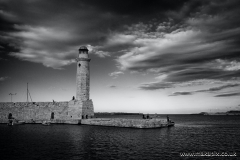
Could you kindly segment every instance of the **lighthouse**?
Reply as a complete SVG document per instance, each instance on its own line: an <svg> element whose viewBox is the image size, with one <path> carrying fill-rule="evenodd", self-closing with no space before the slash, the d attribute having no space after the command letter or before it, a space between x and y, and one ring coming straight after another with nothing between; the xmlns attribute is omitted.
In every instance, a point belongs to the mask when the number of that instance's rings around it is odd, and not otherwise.
<svg viewBox="0 0 240 160"><path fill-rule="evenodd" d="M76 83L76 98L72 103L73 108L70 107L71 113L75 116L70 116L73 118L78 118L85 119L90 118L94 116L94 109L92 100L90 98L90 59L88 54L88 50L86 46L82 46L79 48L79 52L78 55L76 59L77 64Z"/></svg>
<svg viewBox="0 0 240 160"><path fill-rule="evenodd" d="M76 88L77 86L76 93L76 100L84 101L89 100L90 82L90 69L89 64L91 59L89 58L88 51L87 47L83 46L82 45L79 49L79 53L77 58L76 59L77 63L77 67L76 84Z"/></svg>

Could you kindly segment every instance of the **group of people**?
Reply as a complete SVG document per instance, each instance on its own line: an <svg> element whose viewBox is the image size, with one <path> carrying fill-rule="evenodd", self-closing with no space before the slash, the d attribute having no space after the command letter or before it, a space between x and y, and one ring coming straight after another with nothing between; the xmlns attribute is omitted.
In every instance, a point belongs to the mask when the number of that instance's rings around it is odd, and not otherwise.
<svg viewBox="0 0 240 160"><path fill-rule="evenodd" d="M143 119L153 119L151 118L150 117L147 113L146 117L143 113ZM171 121L168 115L167 116L167 122L171 122Z"/></svg>
<svg viewBox="0 0 240 160"><path fill-rule="evenodd" d="M151 119L147 113L146 117L143 113L143 119Z"/></svg>

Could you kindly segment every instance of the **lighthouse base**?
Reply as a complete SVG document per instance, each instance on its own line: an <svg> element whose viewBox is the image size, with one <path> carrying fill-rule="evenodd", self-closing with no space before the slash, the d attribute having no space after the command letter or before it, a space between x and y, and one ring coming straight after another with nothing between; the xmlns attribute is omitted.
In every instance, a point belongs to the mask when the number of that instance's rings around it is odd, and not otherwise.
<svg viewBox="0 0 240 160"><path fill-rule="evenodd" d="M85 119L92 118L94 115L94 109L92 100L90 99L91 100L82 101L76 100L70 101L68 107L69 105L68 111L71 116L71 118L76 119Z"/></svg>

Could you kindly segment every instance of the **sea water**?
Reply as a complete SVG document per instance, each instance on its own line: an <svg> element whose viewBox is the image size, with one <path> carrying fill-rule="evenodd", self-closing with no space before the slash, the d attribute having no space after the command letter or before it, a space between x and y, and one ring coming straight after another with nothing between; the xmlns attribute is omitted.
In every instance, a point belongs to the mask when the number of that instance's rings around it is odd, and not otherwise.
<svg viewBox="0 0 240 160"><path fill-rule="evenodd" d="M4 124L0 125L0 160L37 159L42 160L63 159L69 160L76 159L145 159L149 160L154 159L236 159L240 158L240 116L214 116L192 115L169 115L170 119L176 123L174 127L151 129L145 129L123 128L96 126L78 125L69 125L53 124L49 126L45 126L40 124L30 124L11 126ZM202 154L211 153L219 154L224 152L228 154L237 155L225 157L205 155L191 156L184 156L181 154L198 153ZM125 116L125 118L141 118L141 116ZM161 115L163 119L167 116ZM111 116L117 118L122 116Z"/></svg>

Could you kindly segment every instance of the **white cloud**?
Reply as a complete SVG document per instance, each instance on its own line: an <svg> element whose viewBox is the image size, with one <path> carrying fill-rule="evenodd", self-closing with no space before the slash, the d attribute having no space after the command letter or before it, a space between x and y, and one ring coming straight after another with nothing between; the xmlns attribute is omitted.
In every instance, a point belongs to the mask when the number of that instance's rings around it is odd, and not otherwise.
<svg viewBox="0 0 240 160"><path fill-rule="evenodd" d="M110 55L110 53L108 52L100 51L96 51L95 54L102 58L109 57Z"/></svg>
<svg viewBox="0 0 240 160"><path fill-rule="evenodd" d="M134 35L117 34L116 34L112 34L114 35L110 35L108 39L106 44L104 45L109 46L119 45L131 43L134 39L135 41L136 36Z"/></svg>
<svg viewBox="0 0 240 160"><path fill-rule="evenodd" d="M35 27L27 25L15 25L15 28L21 31L14 32L8 33L10 37L20 38L22 41L14 41L21 47L19 52L10 53L10 55L14 56L20 59L33 62L40 63L47 67L51 67L55 69L62 69L62 66L65 66L74 63L74 60L66 57L77 55L77 48L80 46L68 46L68 41L73 40L75 36L71 33L67 31L62 31L57 28L43 27Z"/></svg>
<svg viewBox="0 0 240 160"><path fill-rule="evenodd" d="M216 66L216 68L223 69L221 70L228 71L235 71L240 70L240 62L239 62L235 60L232 61L228 60L217 59L215 62L217 63Z"/></svg>
<svg viewBox="0 0 240 160"><path fill-rule="evenodd" d="M117 61L120 65L121 69L139 68L143 68L146 67L146 69L150 69L154 68L154 65L161 66L161 64L153 63L155 64L149 63L144 63L147 61L155 58L155 59L159 58L157 57L163 55L168 55L169 53L173 53L179 55L184 55L181 57L171 57L172 61L173 60L177 58L184 58L184 57L188 58L191 56L197 56L200 52L211 49L213 47L221 45L219 42L219 44L215 43L210 44L204 43L200 43L201 41L200 35L202 34L200 31L188 30L184 31L181 31L173 33L166 34L162 37L158 38L138 38L132 42L135 45L140 47L138 47L132 48L132 49L125 53L125 54L118 57ZM198 53L194 55L190 54L193 53Z"/></svg>
<svg viewBox="0 0 240 160"><path fill-rule="evenodd" d="M110 53L105 51L101 51L102 46L93 46L89 44L87 45L86 45L89 51L89 54L93 54L97 55L97 56L102 58L109 57L110 57Z"/></svg>
<svg viewBox="0 0 240 160"><path fill-rule="evenodd" d="M157 79L158 81L162 81L167 78L167 74L162 74L154 78Z"/></svg>
<svg viewBox="0 0 240 160"><path fill-rule="evenodd" d="M122 71L114 71L116 72L109 73L109 76L114 78L114 79L118 77L119 75L124 74Z"/></svg>

